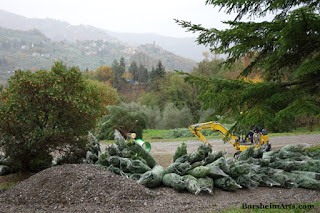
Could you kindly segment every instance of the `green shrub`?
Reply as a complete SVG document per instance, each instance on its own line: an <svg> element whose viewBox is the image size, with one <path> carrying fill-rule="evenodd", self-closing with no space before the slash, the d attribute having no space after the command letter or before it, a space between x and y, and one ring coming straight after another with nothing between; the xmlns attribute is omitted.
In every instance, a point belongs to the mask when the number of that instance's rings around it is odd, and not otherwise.
<svg viewBox="0 0 320 213"><path fill-rule="evenodd" d="M118 130L125 138L128 133L135 132L136 134L136 138L142 138L142 130L146 128L147 118L147 117L144 113L140 112L130 112L127 110L122 106L108 106L107 108L109 111L111 113L107 115L101 119L101 122L100 127L98 131L97 137L99 140L103 140L107 139L112 140L114 137L114 130Z"/></svg>
<svg viewBox="0 0 320 213"><path fill-rule="evenodd" d="M183 141L178 147L175 152L173 158L173 162L174 162L179 158L182 156L187 154L187 146Z"/></svg>
<svg viewBox="0 0 320 213"><path fill-rule="evenodd" d="M164 138L182 138L195 137L192 133L189 128L178 128L170 130L170 132L165 135L164 134ZM202 130L201 132L204 136L208 136L217 135L217 133L215 131L211 130Z"/></svg>
<svg viewBox="0 0 320 213"><path fill-rule="evenodd" d="M160 108L156 106L150 107L152 106L143 106L142 108L144 113L145 113L148 119L147 126L145 126L149 129L156 129L156 128L160 122L162 117L161 116Z"/></svg>
<svg viewBox="0 0 320 213"><path fill-rule="evenodd" d="M53 151L77 143L81 137L87 135L88 131L95 127L97 118L101 115L102 111L98 91L93 87L88 85L83 78L78 68L72 67L68 69L61 63L55 63L52 67L50 71L44 70L40 70L35 72L18 70L8 81L8 86L3 91L0 96L0 132L3 150L6 156L19 165L21 170L29 170L35 167L41 167L37 164L45 165L47 161L41 158L39 160L39 155L43 156L47 156Z"/></svg>
<svg viewBox="0 0 320 213"><path fill-rule="evenodd" d="M309 148L305 150L305 152L308 156L314 158L312 159L316 159L320 160L320 145L316 146L314 146Z"/></svg>
<svg viewBox="0 0 320 213"><path fill-rule="evenodd" d="M58 165L67 164L75 164L82 163L84 158L86 157L86 145L88 141L87 142L86 137L82 137L76 142L78 143L75 143L66 148L66 151L58 158L57 158L55 163Z"/></svg>
<svg viewBox="0 0 320 213"><path fill-rule="evenodd" d="M173 129L168 133L163 137L165 138L179 138L192 137L194 136L190 130L186 128L176 128L178 129Z"/></svg>
<svg viewBox="0 0 320 213"><path fill-rule="evenodd" d="M131 112L137 112L145 114L147 117L147 121L146 128L149 129L155 129L158 125L161 120L162 116L161 115L160 108L156 106L149 106L143 105L139 103L132 102L130 103L122 103L120 106L124 108L126 111Z"/></svg>
<svg viewBox="0 0 320 213"><path fill-rule="evenodd" d="M215 110L211 109L206 109L208 110L201 111L200 114L199 123L207 122L207 118L208 118L214 114Z"/></svg>
<svg viewBox="0 0 320 213"><path fill-rule="evenodd" d="M157 129L170 129L186 127L190 126L193 122L193 116L189 108L185 107L179 110L177 107L175 107L173 103L170 103L166 104L163 110L162 119L158 127L157 125Z"/></svg>
<svg viewBox="0 0 320 213"><path fill-rule="evenodd" d="M130 103L121 103L120 106L121 108L130 113L144 114L146 117L146 128L151 129L170 129L186 127L190 126L193 122L192 123L193 115L188 107L177 108L173 103L167 103L162 111L160 109L158 106L149 106L143 105L139 103L132 102ZM192 136L192 134L189 135Z"/></svg>
<svg viewBox="0 0 320 213"><path fill-rule="evenodd" d="M32 159L31 160L29 166L29 171L32 172L36 173L41 171L47 168L51 167L53 157L49 154L40 154L40 155Z"/></svg>

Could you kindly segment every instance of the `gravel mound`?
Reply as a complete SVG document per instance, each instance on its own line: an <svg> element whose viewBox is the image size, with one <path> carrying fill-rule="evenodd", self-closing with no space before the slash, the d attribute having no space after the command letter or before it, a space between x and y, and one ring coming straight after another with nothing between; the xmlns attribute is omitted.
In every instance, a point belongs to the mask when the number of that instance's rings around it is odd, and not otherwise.
<svg viewBox="0 0 320 213"><path fill-rule="evenodd" d="M143 186L133 181L111 173L103 168L90 165L63 165L47 169L30 177L13 188L0 194L0 202L3 210L3 205L7 205L8 210L13 205L17 207L17 205L38 210L59 210L67 209L71 211L83 211L94 210L100 206L113 212L118 211L134 212L139 211L140 207L152 205L156 193Z"/></svg>

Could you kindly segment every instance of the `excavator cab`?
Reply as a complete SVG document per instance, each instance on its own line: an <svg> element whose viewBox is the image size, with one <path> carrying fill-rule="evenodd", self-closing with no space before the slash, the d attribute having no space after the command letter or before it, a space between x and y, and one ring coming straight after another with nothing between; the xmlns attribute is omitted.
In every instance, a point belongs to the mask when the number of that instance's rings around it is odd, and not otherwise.
<svg viewBox="0 0 320 213"><path fill-rule="evenodd" d="M257 126L252 129L254 130L249 130L245 136L244 135L240 133L239 141L239 145L240 151L242 151L253 145L257 146L255 147L257 148L266 143L268 144L268 149L266 150L270 150L271 149L271 145L269 142L269 138L267 130L263 127ZM242 132L244 131L243 129Z"/></svg>

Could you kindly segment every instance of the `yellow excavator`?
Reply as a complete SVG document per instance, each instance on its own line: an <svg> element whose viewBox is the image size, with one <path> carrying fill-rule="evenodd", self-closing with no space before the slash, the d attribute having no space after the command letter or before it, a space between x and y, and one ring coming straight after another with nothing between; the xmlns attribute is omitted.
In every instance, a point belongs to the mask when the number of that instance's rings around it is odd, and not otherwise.
<svg viewBox="0 0 320 213"><path fill-rule="evenodd" d="M257 148L264 144L268 145L267 151L271 150L271 143L269 142L269 138L268 133L265 128L261 128L257 126L252 130L251 130L244 136L243 134L243 137L234 135L235 134L228 133L228 129L226 128L221 124L217 122L213 121L209 122L196 124L190 126L190 129L193 134L201 141L211 146L211 145L208 141L200 131L203 130L210 129L216 131L229 142L234 146L235 150L239 151L243 151L253 145Z"/></svg>

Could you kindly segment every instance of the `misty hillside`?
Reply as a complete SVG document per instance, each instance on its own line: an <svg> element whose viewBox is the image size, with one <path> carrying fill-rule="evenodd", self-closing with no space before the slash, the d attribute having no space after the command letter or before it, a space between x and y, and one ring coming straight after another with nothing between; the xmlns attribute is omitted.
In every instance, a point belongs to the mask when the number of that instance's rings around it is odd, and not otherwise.
<svg viewBox="0 0 320 213"><path fill-rule="evenodd" d="M160 59L167 70L183 70L190 73L196 62L189 59L178 56L161 48L161 47L151 44L147 44L136 47L131 47L123 45L119 43L108 42L107 40L89 40L73 42L59 41L55 41L48 38L38 30L23 31L0 28L0 71L2 80L7 79L11 71L19 69L28 70L49 69L55 61L62 61L69 66L78 66L82 70L94 70L103 65L111 66L114 59L118 60L123 56L125 59L128 66L133 60L140 64L140 63L150 70L154 65L154 68Z"/></svg>
<svg viewBox="0 0 320 213"><path fill-rule="evenodd" d="M140 45L146 43L151 43L155 42L155 44L160 46L165 49L178 55L185 57L190 58L196 61L201 61L205 57L201 54L209 49L202 45L199 45L195 42L196 38L194 37L177 38L147 33L118 33L109 31L109 34L114 37L123 42L125 42L131 45Z"/></svg>
<svg viewBox="0 0 320 213"><path fill-rule="evenodd" d="M16 14L0 10L0 27L11 29L22 30L26 31L27 30L37 29L44 33L47 37L53 40L65 40L69 41L84 40L97 40L106 39L110 42L117 42L117 39L111 37L108 33L101 29L96 28L91 26L81 25L70 25L69 23L52 19L41 19L27 18L23 16L17 15Z"/></svg>
<svg viewBox="0 0 320 213"><path fill-rule="evenodd" d="M125 43L132 46L138 46L142 44L151 43L155 42L159 46L177 55L189 58L196 61L199 61L203 59L202 53L208 49L203 46L197 45L194 38L176 38L154 34L122 33L118 33L86 25L70 25L69 23L52 19L42 19L28 18L8 12L0 10L0 27L21 30L28 30L37 29L44 33L49 38L53 40L65 40L74 42L78 40L100 40L105 39L109 42L118 43L118 42Z"/></svg>

